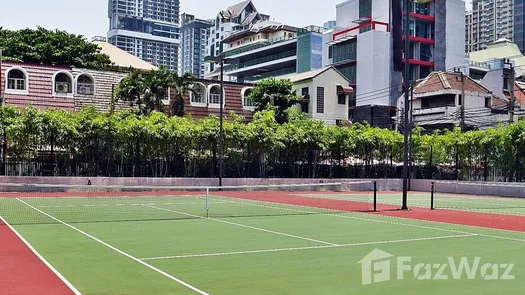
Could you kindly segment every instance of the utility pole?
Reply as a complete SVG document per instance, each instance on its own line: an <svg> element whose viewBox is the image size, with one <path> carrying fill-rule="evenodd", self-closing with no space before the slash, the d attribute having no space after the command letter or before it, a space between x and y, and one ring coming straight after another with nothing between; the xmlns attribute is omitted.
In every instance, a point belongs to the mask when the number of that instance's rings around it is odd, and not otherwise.
<svg viewBox="0 0 525 295"><path fill-rule="evenodd" d="M410 76L409 78L410 71L409 67L410 67L410 9L411 0L404 0L405 19L404 20L405 41L404 48L404 81L405 85L404 98L404 132L403 155L403 186L402 205L401 210L408 210L407 202L408 194L408 174L409 170L408 163L409 135L409 99L408 95Z"/></svg>
<svg viewBox="0 0 525 295"><path fill-rule="evenodd" d="M505 77L509 80L503 80L505 81L509 81L506 86L505 84L503 88L510 87L508 90L510 94L509 101L509 124L514 123L515 99L514 87L515 81L515 70L513 65L510 61L509 59L504 59L504 64L510 66L510 74L504 73L504 77Z"/></svg>
<svg viewBox="0 0 525 295"><path fill-rule="evenodd" d="M4 94L3 87L3 83L0 82L0 104L3 106L4 106L4 97L3 92ZM1 82L2 76L2 65L3 51L4 50L0 49L0 80Z"/></svg>
<svg viewBox="0 0 525 295"><path fill-rule="evenodd" d="M413 118L413 112L414 88L413 90L415 82L411 82L410 85L410 113L409 144L409 173L408 186L408 190L411 190L411 180L413 176L413 163L412 159L413 155L413 138L412 140L413 134L414 123Z"/></svg>
<svg viewBox="0 0 525 295"><path fill-rule="evenodd" d="M461 96L459 101L460 105L460 127L462 132L466 132L465 123L465 78L463 72L458 68L454 68L454 73L458 74L459 73L460 74L461 88Z"/></svg>

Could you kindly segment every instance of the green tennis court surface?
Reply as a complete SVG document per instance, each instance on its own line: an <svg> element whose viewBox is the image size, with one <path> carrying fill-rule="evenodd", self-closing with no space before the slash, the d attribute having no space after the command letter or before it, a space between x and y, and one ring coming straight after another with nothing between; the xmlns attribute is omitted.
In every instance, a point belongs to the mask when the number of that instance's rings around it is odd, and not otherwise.
<svg viewBox="0 0 525 295"><path fill-rule="evenodd" d="M496 294L520 294L525 287L525 235L519 233L386 217L375 214L349 212L319 208L272 203L269 198L282 192L267 191L269 199L260 201L229 197L227 192L191 192L174 195L147 195L94 198L78 196L69 198L59 197L26 197L22 195L0 199L0 215L9 223L70 282L83 294ZM301 191L286 193L311 199L350 200L363 208L350 208L360 212L370 208L371 191ZM362 268L368 255L376 249L389 253L389 280L373 283L381 277L381 263L374 269ZM479 256L479 264L470 280L466 271L454 272L448 266L440 273L432 266L450 264L449 257L459 264L463 256L471 267ZM409 205L429 207L429 193L410 194ZM400 204L400 193L379 193L378 203ZM398 257L410 256L410 269L402 272L403 278L398 280ZM509 273L515 279L503 280L506 269L503 264L515 264ZM421 267L414 276L414 268L421 263L431 266L429 274ZM492 266L499 266L494 280L485 280L494 274ZM367 273L371 275L372 283L363 285ZM491 267L481 270L487 262Z"/></svg>

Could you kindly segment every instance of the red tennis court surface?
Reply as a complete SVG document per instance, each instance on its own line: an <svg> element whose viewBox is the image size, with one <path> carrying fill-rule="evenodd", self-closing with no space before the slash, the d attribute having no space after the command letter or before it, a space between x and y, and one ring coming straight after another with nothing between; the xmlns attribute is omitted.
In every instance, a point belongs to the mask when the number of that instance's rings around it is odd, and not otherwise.
<svg viewBox="0 0 525 295"><path fill-rule="evenodd" d="M427 208L411 207L411 210L405 211L398 210L399 206L379 204L377 206L378 212L371 212L355 208L365 208L371 204L355 201L339 200L311 197L304 197L291 194L287 192L228 192L226 193L218 193L220 196L282 204L304 206L318 208L331 209L339 211L356 212L366 212L386 216L405 218L417 220L438 222L487 228L525 232L525 216L519 216L498 214L448 210L431 210Z"/></svg>
<svg viewBox="0 0 525 295"><path fill-rule="evenodd" d="M66 295L75 294L51 269L46 266L9 227L0 220L0 239L1 243L0 250L0 294L19 295L37 295Z"/></svg>

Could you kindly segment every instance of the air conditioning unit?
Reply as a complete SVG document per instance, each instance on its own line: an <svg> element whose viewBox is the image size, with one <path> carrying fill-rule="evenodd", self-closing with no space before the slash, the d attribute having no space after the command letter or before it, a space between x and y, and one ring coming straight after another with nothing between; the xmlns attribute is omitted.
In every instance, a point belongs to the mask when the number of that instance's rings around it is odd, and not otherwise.
<svg viewBox="0 0 525 295"><path fill-rule="evenodd" d="M92 89L91 91L91 87L81 86L77 89L78 94L85 95L89 95L93 94Z"/></svg>
<svg viewBox="0 0 525 295"><path fill-rule="evenodd" d="M69 87L69 83L65 82L56 82L55 85L55 91L58 93L69 93L70 91Z"/></svg>

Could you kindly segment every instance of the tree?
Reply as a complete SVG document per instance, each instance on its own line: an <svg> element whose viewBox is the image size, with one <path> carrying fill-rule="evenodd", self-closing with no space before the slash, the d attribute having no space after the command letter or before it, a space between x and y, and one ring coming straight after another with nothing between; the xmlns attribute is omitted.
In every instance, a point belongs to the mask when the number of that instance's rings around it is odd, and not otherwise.
<svg viewBox="0 0 525 295"><path fill-rule="evenodd" d="M250 94L249 99L253 101L256 107L255 112L264 110L271 106L275 111L276 119L278 123L284 123L286 120L285 110L299 103L301 98L297 95L293 89L293 84L291 80L287 79L282 79L268 78L257 83Z"/></svg>
<svg viewBox="0 0 525 295"><path fill-rule="evenodd" d="M175 97L174 110L174 114L182 117L184 112L183 101L183 94L188 91L192 91L191 89L194 79L192 75L188 73L182 76L168 70L166 66L162 66L158 69L150 72L144 72L132 70L129 76L125 77L117 86L116 94L117 98L126 101L137 104L139 109L138 114L148 114L153 111L164 112L165 101L168 100L170 88L174 88Z"/></svg>
<svg viewBox="0 0 525 295"><path fill-rule="evenodd" d="M105 69L111 65L111 59L105 54L101 53L101 48L95 44L87 41L83 36L72 34L59 30L48 30L38 26L37 29L22 29L17 31L7 30L0 28L0 47L6 60L10 60L23 62L51 64L66 66L71 66L94 69Z"/></svg>
<svg viewBox="0 0 525 295"><path fill-rule="evenodd" d="M169 89L172 83L172 78L173 74L168 70L166 66L162 65L156 70L152 71L148 73L141 73L144 77L145 85L146 89L145 96L145 103L147 104L148 110L152 111L154 110L160 112L164 112L164 105L163 101L168 99L168 95Z"/></svg>
<svg viewBox="0 0 525 295"><path fill-rule="evenodd" d="M186 73L180 77L176 72L171 74L170 85L174 92L174 100L172 109L173 111L173 115L182 117L184 114L184 107L183 94L193 90L192 87L194 83L194 76L190 73Z"/></svg>
<svg viewBox="0 0 525 295"><path fill-rule="evenodd" d="M132 106L136 103L138 106L138 114L144 114L144 105L143 100L146 98L148 87L146 79L143 73L134 69L127 77L123 78L117 86L116 93L116 97L121 100L130 102Z"/></svg>

